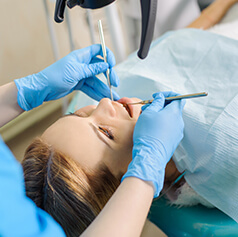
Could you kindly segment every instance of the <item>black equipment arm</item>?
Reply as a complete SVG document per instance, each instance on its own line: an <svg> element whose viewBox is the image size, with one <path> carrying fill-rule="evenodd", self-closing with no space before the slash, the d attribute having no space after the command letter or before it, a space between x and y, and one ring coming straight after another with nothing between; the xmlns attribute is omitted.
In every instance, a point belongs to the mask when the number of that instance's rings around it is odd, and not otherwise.
<svg viewBox="0 0 238 237"><path fill-rule="evenodd" d="M140 47L138 53L137 53L139 58L143 59L147 57L151 42L152 42L155 24L157 8L157 1L159 0L140 0L141 4L142 21L142 25L141 40ZM115 0L56 0L55 13L54 18L57 23L63 22L64 18L64 12L66 5L66 1L67 1L67 5L69 8L73 8L74 6L78 5L84 8L96 9L99 8L103 7L115 1Z"/></svg>
<svg viewBox="0 0 238 237"><path fill-rule="evenodd" d="M141 38L140 46L139 50L137 54L139 58L143 59L147 57L150 46L153 39L154 29L156 17L157 7L157 0L140 0L141 2L142 21L142 25Z"/></svg>

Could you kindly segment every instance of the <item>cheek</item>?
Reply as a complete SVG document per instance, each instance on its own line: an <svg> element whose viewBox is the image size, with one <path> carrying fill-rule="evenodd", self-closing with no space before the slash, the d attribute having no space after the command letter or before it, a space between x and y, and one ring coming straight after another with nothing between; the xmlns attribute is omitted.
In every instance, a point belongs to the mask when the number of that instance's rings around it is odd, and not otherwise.
<svg viewBox="0 0 238 237"><path fill-rule="evenodd" d="M133 135L135 124L133 123L129 123L131 124L127 124L121 127L120 134L121 132L120 140L121 148L124 150L128 151L132 151L133 143Z"/></svg>
<svg viewBox="0 0 238 237"><path fill-rule="evenodd" d="M115 142L116 146L114 152L115 158L114 160L116 164L115 169L115 171L116 169L118 174L124 174L127 170L128 166L132 159L133 138L133 134L135 123L128 121L125 122L117 121L117 131L117 139Z"/></svg>

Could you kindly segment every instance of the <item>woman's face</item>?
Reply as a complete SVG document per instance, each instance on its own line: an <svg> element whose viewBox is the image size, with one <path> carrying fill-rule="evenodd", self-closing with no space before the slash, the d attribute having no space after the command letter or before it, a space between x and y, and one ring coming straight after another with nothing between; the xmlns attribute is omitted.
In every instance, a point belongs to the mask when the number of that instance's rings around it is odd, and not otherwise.
<svg viewBox="0 0 238 237"><path fill-rule="evenodd" d="M87 106L78 110L73 114L64 116L47 129L41 137L50 145L76 160L83 168L94 169L103 162L111 171L116 176L122 173L125 173L132 158L133 136L133 132L135 124L141 112L141 105L130 106L126 110L121 103L127 103L141 101L136 98L123 98L118 102L112 101L106 98L101 100L98 106Z"/></svg>

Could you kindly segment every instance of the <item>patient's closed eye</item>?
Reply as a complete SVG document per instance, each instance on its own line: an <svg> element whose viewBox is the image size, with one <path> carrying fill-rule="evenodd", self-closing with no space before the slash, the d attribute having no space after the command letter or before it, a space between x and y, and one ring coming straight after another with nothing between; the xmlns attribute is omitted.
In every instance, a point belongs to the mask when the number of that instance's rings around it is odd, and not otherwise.
<svg viewBox="0 0 238 237"><path fill-rule="evenodd" d="M110 139L113 140L114 138L113 134L112 133L109 129L104 128L100 126L98 126L99 131L103 133L105 135Z"/></svg>

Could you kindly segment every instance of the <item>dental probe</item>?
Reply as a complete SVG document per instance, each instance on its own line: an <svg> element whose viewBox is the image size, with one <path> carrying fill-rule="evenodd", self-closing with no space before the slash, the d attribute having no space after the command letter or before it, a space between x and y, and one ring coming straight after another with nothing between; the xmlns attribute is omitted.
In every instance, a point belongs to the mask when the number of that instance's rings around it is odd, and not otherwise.
<svg viewBox="0 0 238 237"><path fill-rule="evenodd" d="M105 42L104 37L103 31L102 24L101 20L98 21L98 26L100 38L103 55L104 61L105 62L107 63L107 55ZM111 99L113 102L113 96L111 87L110 78L110 73L109 69L107 69L106 74L109 88L110 88Z"/></svg>
<svg viewBox="0 0 238 237"><path fill-rule="evenodd" d="M206 96L209 94L206 92L203 92L199 93L189 94L176 96L168 97L165 98L166 101L170 101L184 99L196 98L199 97ZM153 102L153 98L152 100L145 100L137 102L129 103L125 104L128 105L143 104L148 104Z"/></svg>

